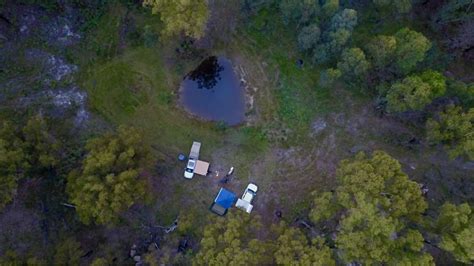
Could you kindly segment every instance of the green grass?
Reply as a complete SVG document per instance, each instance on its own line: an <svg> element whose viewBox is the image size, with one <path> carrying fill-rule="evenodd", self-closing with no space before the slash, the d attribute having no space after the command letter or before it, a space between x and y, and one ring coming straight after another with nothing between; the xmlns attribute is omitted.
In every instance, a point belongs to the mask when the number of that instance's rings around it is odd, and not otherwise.
<svg viewBox="0 0 474 266"><path fill-rule="evenodd" d="M269 77L260 84L268 94L256 95L256 105L266 113L264 119L256 122L256 126L244 126L236 128L219 129L215 123L200 121L192 118L179 106L177 94L179 86L186 69L192 69L198 62L181 60L173 64L165 64L165 60L172 60L173 44L161 41L159 46L147 48L142 45L128 45L118 54L111 53L110 58L101 55L96 48L108 47L108 43L103 46L90 45L95 57L82 67L81 84L88 92L90 108L114 125L126 124L134 126L142 130L145 143L153 148L159 172L153 172L153 179L159 180L160 184L153 190L156 213L166 222L171 221L181 209L190 207L199 209L200 215L204 215L208 212L207 208L216 192L208 179L198 177L190 181L184 181L182 175L183 163L176 162L176 155L180 152L187 153L193 140L203 142L201 155L203 159L219 161L222 167L234 166L236 170L236 178L241 182L249 178L255 178L263 187L274 180L275 169L279 167L272 162L265 162L257 172L259 176L255 176L255 166L271 155L271 145L267 139L264 128L271 124L278 128L280 123L271 123L278 120L291 130L289 142L310 150L314 145L314 139L307 137L312 120L319 116L324 116L340 107L341 103L331 90L318 88L319 69L311 66L309 58L297 51L294 32L279 22L272 28L261 30L259 25L265 25L262 21L274 19L280 22L280 18L269 12L261 14L255 18L256 22L241 30L232 47L222 49L224 54L234 52L238 55L245 56L255 69ZM119 29L114 22L106 21L106 17L121 16L125 13L120 6L111 9L101 22L106 24L95 33L105 39L109 36L114 37ZM305 62L304 68L296 67L296 60L302 58ZM151 21L146 18L140 17L138 24L142 25ZM250 67L247 72L254 74ZM111 51L115 51L116 47L110 47ZM118 44L112 40L112 46ZM179 63L182 67L177 69Z"/></svg>
<svg viewBox="0 0 474 266"><path fill-rule="evenodd" d="M324 89L318 86L318 82L320 69L311 66L311 59L306 55L299 53L297 48L295 32L290 26L284 25L279 16L274 12L264 10L257 15L252 21L240 34L244 36L239 44L250 53L256 55L269 64L270 72L279 73L278 78L275 82L277 88L273 90L275 101L277 108L275 115L298 135L306 134L313 119L318 115L323 115L333 110L337 107L337 102L332 99L330 89ZM304 68L297 67L296 62L299 58L304 60ZM271 23L272 27L265 26Z"/></svg>
<svg viewBox="0 0 474 266"><path fill-rule="evenodd" d="M186 152L190 143L196 139L206 143L216 143L219 139L217 132L212 129L212 124L191 120L182 110L177 108L175 90L178 85L172 82L168 83L169 73L164 69L160 53L155 50L141 47L129 50L123 55L115 58L107 63L95 65L89 69L84 85L89 94L89 103L93 109L114 124L131 124L144 130L146 141L164 151L171 151L175 152L182 151Z"/></svg>
<svg viewBox="0 0 474 266"><path fill-rule="evenodd" d="M110 58L116 55L118 49L119 37L119 29L121 22L125 16L127 11L125 7L119 4L116 4L109 7L109 11L102 16L99 17L93 26L94 30L87 35L87 40L83 43L87 46L84 48L93 53L99 58Z"/></svg>

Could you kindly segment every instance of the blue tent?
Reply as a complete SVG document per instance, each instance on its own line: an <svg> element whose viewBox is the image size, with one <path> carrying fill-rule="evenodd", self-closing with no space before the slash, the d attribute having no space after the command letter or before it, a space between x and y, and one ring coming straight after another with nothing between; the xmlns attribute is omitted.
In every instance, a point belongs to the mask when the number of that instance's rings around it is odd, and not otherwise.
<svg viewBox="0 0 474 266"><path fill-rule="evenodd" d="M221 188L212 205L211 206L211 210L216 213L220 215L224 215L227 211L232 206L236 200L236 195L232 192L223 188Z"/></svg>
<svg viewBox="0 0 474 266"><path fill-rule="evenodd" d="M218 204L224 208L228 209L229 208L233 205L236 199L236 195L232 192L223 188L221 188L215 200L215 203Z"/></svg>

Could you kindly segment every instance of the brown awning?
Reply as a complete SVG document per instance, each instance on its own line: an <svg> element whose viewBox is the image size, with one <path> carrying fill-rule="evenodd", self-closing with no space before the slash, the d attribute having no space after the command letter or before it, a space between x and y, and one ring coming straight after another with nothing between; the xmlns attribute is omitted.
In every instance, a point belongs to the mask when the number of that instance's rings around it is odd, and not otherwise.
<svg viewBox="0 0 474 266"><path fill-rule="evenodd" d="M194 171L194 173L199 175L206 176L208 172L209 166L210 164L208 162L197 160L196 165Z"/></svg>

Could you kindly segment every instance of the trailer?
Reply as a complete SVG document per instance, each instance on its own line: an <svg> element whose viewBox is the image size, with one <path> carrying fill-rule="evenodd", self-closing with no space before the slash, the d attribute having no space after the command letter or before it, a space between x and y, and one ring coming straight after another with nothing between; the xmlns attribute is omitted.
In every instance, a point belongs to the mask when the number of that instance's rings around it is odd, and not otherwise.
<svg viewBox="0 0 474 266"><path fill-rule="evenodd" d="M201 143L199 142L194 141L192 145L191 150L189 156L190 159L198 160L199 159L199 155L201 146Z"/></svg>
<svg viewBox="0 0 474 266"><path fill-rule="evenodd" d="M184 177L188 179L192 179L194 175L194 170L196 166L197 162L199 158L200 149L201 147L201 143L199 142L193 141L193 142L189 156L189 159L186 168L184 172Z"/></svg>

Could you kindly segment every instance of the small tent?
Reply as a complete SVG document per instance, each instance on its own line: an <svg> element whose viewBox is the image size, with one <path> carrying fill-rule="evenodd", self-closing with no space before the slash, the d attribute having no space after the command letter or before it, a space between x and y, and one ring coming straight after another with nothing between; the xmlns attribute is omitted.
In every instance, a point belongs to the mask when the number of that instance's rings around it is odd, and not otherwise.
<svg viewBox="0 0 474 266"><path fill-rule="evenodd" d="M233 205L237 198L235 194L227 189L221 188L213 203L210 208L213 212L221 216L226 214L228 209Z"/></svg>

